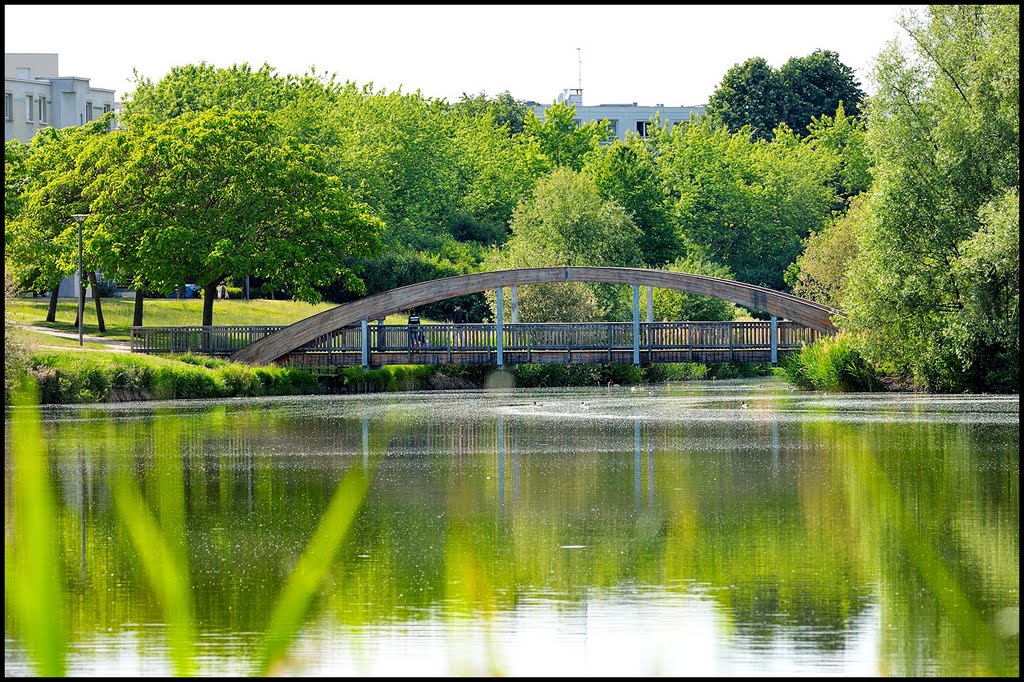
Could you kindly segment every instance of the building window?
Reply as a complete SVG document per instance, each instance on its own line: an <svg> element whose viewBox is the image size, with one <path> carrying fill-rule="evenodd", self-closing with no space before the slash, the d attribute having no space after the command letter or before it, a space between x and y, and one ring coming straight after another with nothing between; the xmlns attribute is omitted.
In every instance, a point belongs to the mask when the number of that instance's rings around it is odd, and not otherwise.
<svg viewBox="0 0 1024 682"><path fill-rule="evenodd" d="M107 104L103 104L103 113L105 114L111 111L111 105Z"/></svg>
<svg viewBox="0 0 1024 682"><path fill-rule="evenodd" d="M646 138L648 135L648 121L637 121L636 126L636 131L641 137Z"/></svg>
<svg viewBox="0 0 1024 682"><path fill-rule="evenodd" d="M618 120L607 120L607 128L613 135L618 136Z"/></svg>
<svg viewBox="0 0 1024 682"><path fill-rule="evenodd" d="M47 118L47 104L45 96L38 97L38 121L42 123L46 122Z"/></svg>
<svg viewBox="0 0 1024 682"><path fill-rule="evenodd" d="M85 121L88 122L92 121L94 117L93 107L93 103L90 101L86 101Z"/></svg>
<svg viewBox="0 0 1024 682"><path fill-rule="evenodd" d="M14 102L13 93L5 93L5 120L9 121L13 121L13 109L14 107L13 100Z"/></svg>
<svg viewBox="0 0 1024 682"><path fill-rule="evenodd" d="M34 113L33 110L33 97L30 95L26 95L25 101L26 101L26 123L32 123L34 119L33 118Z"/></svg>

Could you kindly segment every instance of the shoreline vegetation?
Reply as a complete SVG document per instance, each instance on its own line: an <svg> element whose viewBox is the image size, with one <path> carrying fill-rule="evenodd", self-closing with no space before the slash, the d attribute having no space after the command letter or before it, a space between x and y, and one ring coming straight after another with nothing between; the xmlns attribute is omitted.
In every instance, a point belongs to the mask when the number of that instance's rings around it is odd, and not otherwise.
<svg viewBox="0 0 1024 682"><path fill-rule="evenodd" d="M169 356L151 356L95 350L91 351L48 349L35 351L25 360L25 371L38 385L40 404L72 404L160 400L438 390L628 385L696 380L725 379L772 375L773 370L768 363L677 363L634 367L628 364L532 365L513 366L499 372L492 365L466 366L395 365L374 369L343 367L333 374L317 376L304 370L278 366L254 366L192 354Z"/></svg>

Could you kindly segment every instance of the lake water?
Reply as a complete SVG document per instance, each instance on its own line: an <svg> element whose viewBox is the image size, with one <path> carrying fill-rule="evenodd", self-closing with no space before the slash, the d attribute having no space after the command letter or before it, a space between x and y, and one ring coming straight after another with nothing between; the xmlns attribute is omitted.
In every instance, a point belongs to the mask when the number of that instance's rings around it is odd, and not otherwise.
<svg viewBox="0 0 1024 682"><path fill-rule="evenodd" d="M42 429L50 464L69 675L253 674L376 675L1017 675L1019 671L1019 398L1015 396L836 395L796 392L774 378L633 388L511 390L251 399L44 408ZM20 566L12 549L26 535L15 521L16 480L9 418L5 430L6 605ZM5 675L35 674L16 612L5 606Z"/></svg>

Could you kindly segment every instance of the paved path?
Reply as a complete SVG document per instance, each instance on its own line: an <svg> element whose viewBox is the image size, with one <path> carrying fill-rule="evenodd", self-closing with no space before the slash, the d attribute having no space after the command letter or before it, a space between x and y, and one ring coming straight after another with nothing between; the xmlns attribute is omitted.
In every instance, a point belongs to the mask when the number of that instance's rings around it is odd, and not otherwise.
<svg viewBox="0 0 1024 682"><path fill-rule="evenodd" d="M85 334L82 341L93 343L97 343L108 347L103 350L115 352L131 352L129 342ZM67 332L39 326L25 325L23 328L27 330L40 333L77 341L79 339L77 332ZM65 350L100 350L100 349L71 346L50 346L42 345L41 347Z"/></svg>

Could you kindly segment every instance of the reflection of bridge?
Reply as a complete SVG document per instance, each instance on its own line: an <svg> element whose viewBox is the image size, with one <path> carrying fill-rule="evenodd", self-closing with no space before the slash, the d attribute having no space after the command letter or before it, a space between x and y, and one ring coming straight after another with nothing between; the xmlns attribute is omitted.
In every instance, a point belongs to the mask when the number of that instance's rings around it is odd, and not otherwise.
<svg viewBox="0 0 1024 682"><path fill-rule="evenodd" d="M789 294L730 280L662 271L621 268L566 267L513 270L459 276L411 285L349 302L286 327L132 327L132 351L147 353L195 351L229 356L234 360L257 364L276 361L307 367L342 365L377 366L387 364L498 364L596 362L662 362L777 361L779 354L794 350L822 335L836 332L831 317L840 311ZM594 282L628 284L633 288L633 322L518 324L517 286L558 282ZM653 322L651 288L660 287L727 300L771 315L771 321L735 322ZM453 297L494 289L496 295L496 321L490 324L424 325L411 329L405 325L384 325L386 315ZM503 287L511 287L511 323L505 323ZM640 322L640 287L646 287L647 323Z"/></svg>

